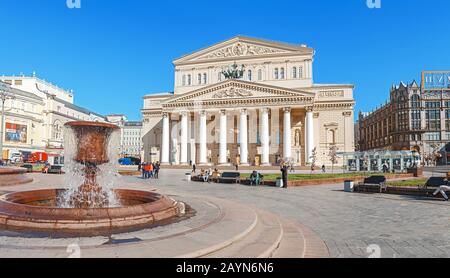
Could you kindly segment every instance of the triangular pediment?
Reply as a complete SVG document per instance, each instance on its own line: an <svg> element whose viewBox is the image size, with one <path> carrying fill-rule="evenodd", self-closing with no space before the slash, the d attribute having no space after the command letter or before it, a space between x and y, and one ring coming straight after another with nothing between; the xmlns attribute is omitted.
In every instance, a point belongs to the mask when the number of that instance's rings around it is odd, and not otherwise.
<svg viewBox="0 0 450 278"><path fill-rule="evenodd" d="M289 89L252 82L231 79L223 82L200 89L181 95L172 97L165 102L165 104L190 103L197 102L232 100L254 100L263 99L286 98L286 97L293 98L306 99L310 100L314 99L315 94L310 92L301 91L294 89Z"/></svg>
<svg viewBox="0 0 450 278"><path fill-rule="evenodd" d="M239 36L214 45L177 59L174 62L175 65L180 65L186 63L202 62L232 59L243 59L258 56L287 55L292 54L298 54L313 55L314 50L303 45L294 45L257 39Z"/></svg>

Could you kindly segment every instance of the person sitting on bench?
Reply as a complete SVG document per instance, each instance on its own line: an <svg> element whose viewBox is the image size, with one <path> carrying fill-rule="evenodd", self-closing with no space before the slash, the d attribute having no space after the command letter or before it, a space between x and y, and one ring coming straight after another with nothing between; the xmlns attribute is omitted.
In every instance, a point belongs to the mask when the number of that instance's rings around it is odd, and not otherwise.
<svg viewBox="0 0 450 278"><path fill-rule="evenodd" d="M251 175L250 176L250 186L252 186L254 184L258 186L259 186L260 182L260 176L258 172L257 171L253 171Z"/></svg>
<svg viewBox="0 0 450 278"><path fill-rule="evenodd" d="M210 172L209 171L205 171L205 172L203 176L203 180L204 182L208 182L209 183L210 182L209 175L210 177Z"/></svg>
<svg viewBox="0 0 450 278"><path fill-rule="evenodd" d="M436 196L439 192L443 196L445 201L449 201L449 197L447 196L446 192L449 192L450 190L450 186L446 185L441 185L443 186L439 186L433 194L433 196Z"/></svg>

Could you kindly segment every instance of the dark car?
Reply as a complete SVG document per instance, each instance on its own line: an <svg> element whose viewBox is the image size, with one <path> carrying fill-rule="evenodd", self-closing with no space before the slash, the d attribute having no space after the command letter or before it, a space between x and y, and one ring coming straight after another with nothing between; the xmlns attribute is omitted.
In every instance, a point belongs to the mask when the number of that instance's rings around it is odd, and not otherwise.
<svg viewBox="0 0 450 278"><path fill-rule="evenodd" d="M63 174L63 169L62 171L63 166L57 165L50 166L50 165L46 167L44 167L43 172L43 173L52 174ZM48 170L45 169L48 167Z"/></svg>
<svg viewBox="0 0 450 278"><path fill-rule="evenodd" d="M20 167L23 168L27 169L28 174L29 173L32 173L33 171L33 165L29 164L25 164Z"/></svg>

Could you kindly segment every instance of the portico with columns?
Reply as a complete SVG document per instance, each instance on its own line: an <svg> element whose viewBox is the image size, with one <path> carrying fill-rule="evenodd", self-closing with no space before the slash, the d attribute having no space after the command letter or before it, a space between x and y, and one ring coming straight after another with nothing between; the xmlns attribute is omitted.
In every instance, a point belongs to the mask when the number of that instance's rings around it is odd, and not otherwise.
<svg viewBox="0 0 450 278"><path fill-rule="evenodd" d="M327 164L328 149L334 144L342 151L354 151L353 132L353 85L322 85L312 83L312 58L315 51L305 46L296 46L241 37L237 37L211 47L175 60L175 91L171 93L151 94L144 97L144 129L143 136L144 150L143 156L146 161L158 161L166 165L197 165L226 166L238 164L244 166L274 166L284 161L303 166L309 165L312 161L313 150L316 149L318 163ZM227 78L225 71L226 66L238 63L243 65L238 78ZM194 77L198 74L198 79L194 86ZM291 64L300 66L291 68ZM271 77L271 69L275 75ZM329 126L333 126L332 133Z"/></svg>

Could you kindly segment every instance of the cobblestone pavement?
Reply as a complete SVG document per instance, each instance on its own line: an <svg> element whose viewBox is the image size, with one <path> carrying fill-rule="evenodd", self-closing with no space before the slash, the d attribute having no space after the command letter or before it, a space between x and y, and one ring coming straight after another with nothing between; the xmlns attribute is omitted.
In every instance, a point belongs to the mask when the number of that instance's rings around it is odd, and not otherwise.
<svg viewBox="0 0 450 278"><path fill-rule="evenodd" d="M121 177L126 186L117 186L136 189L151 189L156 188L164 194L181 195L185 193L216 197L246 203L302 223L318 233L328 246L331 256L336 257L359 257L380 256L384 258L423 257L450 257L450 203L441 201L413 198L405 196L347 193L343 192L343 185L335 185L317 186L283 189L268 187L250 187L238 185L198 183L183 181L185 170L163 170L160 176L160 180L149 180L145 181L137 177ZM17 191L41 188L61 187L62 176L34 174L35 180L33 184L0 188L0 191Z"/></svg>

